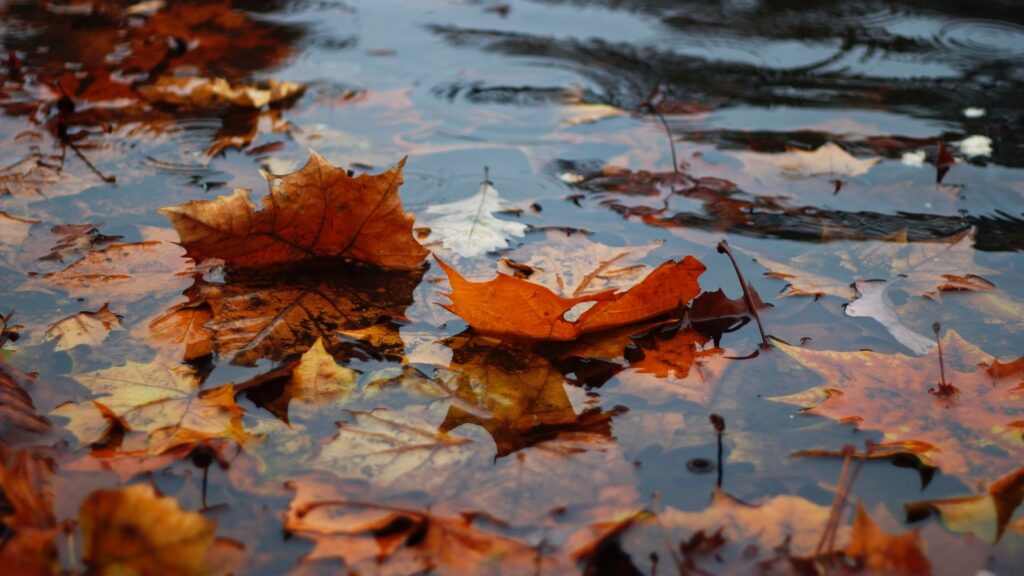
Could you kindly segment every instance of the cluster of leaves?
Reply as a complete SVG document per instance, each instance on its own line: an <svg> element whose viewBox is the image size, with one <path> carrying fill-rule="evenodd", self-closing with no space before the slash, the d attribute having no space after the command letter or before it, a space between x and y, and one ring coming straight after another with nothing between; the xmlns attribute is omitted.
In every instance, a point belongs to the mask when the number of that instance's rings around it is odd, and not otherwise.
<svg viewBox="0 0 1024 576"><path fill-rule="evenodd" d="M214 538L214 523L141 485L93 493L84 499L78 517L55 520L50 484L57 465L78 473L108 471L125 480L189 459L205 469L219 461L239 490L268 491L283 477L292 493L284 529L316 542L306 562L338 557L352 570L381 565L394 574L436 569L453 573L598 564L615 548L637 557L670 558L682 569L726 565L789 567L836 562L907 573L929 569L915 535L888 536L859 508L855 522L820 545L837 512L795 496L779 496L753 507L718 490L706 511L645 511L610 430L623 409L575 408L564 384L571 373L579 385L598 386L615 374L628 393L655 403L676 399L707 406L715 395L718 377L736 361L714 343L766 305L747 284L743 298L729 299L721 290L701 292L697 279L706 267L691 256L649 267L642 260L659 246L617 249L561 232L505 257L495 279L473 282L434 254L450 285L448 309L468 323L469 332L433 341L430 326L420 339L405 312L425 272L427 249L420 244L399 198L403 163L379 175L352 176L315 153L297 173L267 177L271 189L258 210L245 191L162 210L178 231L182 248L163 242L93 245L77 262L34 279L35 288L54 288L97 301L110 298L123 305L172 280L188 297L140 329L157 353L153 360L75 373L78 400L48 399L50 414L39 414L26 390L36 388L33 377L4 365L5 442L14 448L69 433L82 448L56 457L25 450L4 454L4 494L12 513L2 521L12 536L2 549L43 572L59 565L57 535L79 526L83 564L91 569L144 561L181 573L239 562L239 544ZM1004 414L1024 399L1019 381L1024 360L1003 364L949 332L940 347L920 357L862 352L815 351L777 342L773 346L824 378L828 385L774 400L806 406L808 411L886 432L886 440L864 457L916 456L925 464L972 481L985 478L1014 459L973 448L982 445L1016 456L1024 450L1020 421ZM910 510L938 510L954 528L998 540L1021 500L1017 470L980 497L912 504ZM107 305L57 321L47 331L48 345L62 350L101 344L123 319ZM270 359L277 367L243 383L208 386L202 366L212 356L246 366ZM397 358L401 364L366 374L337 362L338 358ZM551 525L560 535L553 550L522 537ZM278 420L252 420L236 399L242 393ZM476 228L457 225L439 236L464 247ZM925 288L945 277L919 265L908 276ZM597 495L580 493L571 478L585 476ZM337 430L321 430L324 415L341 417ZM127 529L139 542L110 542ZM913 428L906 426L908 405L918 409ZM483 225L478 206L463 211ZM146 518L165 517L158 531ZM945 349L944 365L932 356Z"/></svg>

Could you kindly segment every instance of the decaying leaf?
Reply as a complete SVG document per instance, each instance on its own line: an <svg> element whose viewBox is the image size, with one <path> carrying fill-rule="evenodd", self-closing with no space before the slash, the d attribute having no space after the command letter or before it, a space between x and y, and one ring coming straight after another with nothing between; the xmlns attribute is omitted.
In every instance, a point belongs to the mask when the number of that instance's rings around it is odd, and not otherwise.
<svg viewBox="0 0 1024 576"><path fill-rule="evenodd" d="M322 338L318 338L314 345L301 356L282 392L282 400L287 403L286 412L291 420L297 412L302 414L337 413L337 409L354 390L358 373L350 368L338 365L334 358L324 348Z"/></svg>
<svg viewBox="0 0 1024 576"><path fill-rule="evenodd" d="M700 292L697 278L705 269L704 265L690 255L679 261L667 261L653 271L641 282L629 290L622 292L611 290L570 298L561 297L545 287L499 272L496 279L486 282L469 282L457 271L438 259L439 263L448 276L452 291L448 296L452 303L443 305L482 333L523 337L532 339L564 341L573 339L582 334L640 322L680 309ZM594 304L572 322L565 315L578 304Z"/></svg>
<svg viewBox="0 0 1024 576"><path fill-rule="evenodd" d="M167 362L158 357L146 365L130 361L124 365L78 375L74 378L97 395L95 402L61 405L53 413L71 419L65 427L75 433L83 444L99 441L106 430L109 415L113 415L129 429L149 433L149 453L158 454L180 445L218 438L243 440L247 438L241 424L242 410L235 402L231 384L199 392L199 374L193 368Z"/></svg>
<svg viewBox="0 0 1024 576"><path fill-rule="evenodd" d="M27 374L0 360L0 436L6 443L11 443L22 434L26 434L30 437L39 434L44 434L52 429L51 423L44 417L38 414L34 404L25 387L36 379L33 375Z"/></svg>
<svg viewBox="0 0 1024 576"><path fill-rule="evenodd" d="M813 556L829 517L830 509L796 496L784 495L776 496L758 505L749 505L716 488L710 505L702 511L690 512L669 508L662 512L646 516L625 518L625 525L596 532L606 538L614 539L641 573L652 573L657 564L665 563L672 571L722 573L760 573L759 563L775 560L782 554L784 559ZM586 552L600 549L600 543L585 546L577 542L579 549ZM840 529L838 542L847 542L847 529Z"/></svg>
<svg viewBox="0 0 1024 576"><path fill-rule="evenodd" d="M823 244L785 263L759 256L757 260L769 270L766 276L783 280L789 283L784 292L787 296L811 295L815 296L830 295L846 299L853 298L851 282L862 279L877 278L898 282L911 295L937 298L945 291L990 290L995 286L981 276L995 275L995 271L974 264L973 231L969 229L942 241L908 241L905 231L884 242L848 242ZM838 264L840 276L832 272Z"/></svg>
<svg viewBox="0 0 1024 576"><path fill-rule="evenodd" d="M351 491L342 490L336 481L313 477L288 483L296 493L285 516L285 530L315 541L316 547L303 559L307 561L323 558L341 558L349 570L356 572L371 571L376 574L393 575L427 572L441 572L447 574L504 574L512 572L530 572L541 567L552 568L534 547L477 526L471 516L441 516L423 511L354 500Z"/></svg>
<svg viewBox="0 0 1024 576"><path fill-rule="evenodd" d="M938 513L943 523L949 530L959 533L971 533L986 542L995 543L1001 539L1014 517L1024 498L1024 466L1014 470L990 484L985 492L977 495L937 500L914 502L906 505L907 514L912 520L928 516L933 511Z"/></svg>
<svg viewBox="0 0 1024 576"><path fill-rule="evenodd" d="M121 330L121 316L109 311L109 304L104 304L102 308L94 312L84 311L61 320L52 325L47 331L47 338L58 340L55 350L67 350L79 345L97 346L105 341L110 332L116 330Z"/></svg>
<svg viewBox="0 0 1024 576"><path fill-rule="evenodd" d="M205 325L213 318L210 308L203 303L196 304L187 303L176 306L145 324L141 324L133 332L134 336L146 339L149 344L170 355L179 355L183 361L188 362L208 356L213 353L212 333Z"/></svg>
<svg viewBox="0 0 1024 576"><path fill-rule="evenodd" d="M640 396L653 405L679 399L707 406L713 397L715 385L724 368L726 361L723 349L709 345L711 339L687 326L666 332L654 330L651 335L638 341L632 352L627 354L630 359L628 369L618 374L618 379L626 393Z"/></svg>
<svg viewBox="0 0 1024 576"><path fill-rule="evenodd" d="M861 568L872 574L900 574L930 576L932 572L930 563L921 549L920 537L917 530L898 535L891 535L882 530L868 514L862 504L858 502L850 534L850 540L844 551L845 556L853 561Z"/></svg>
<svg viewBox="0 0 1024 576"><path fill-rule="evenodd" d="M338 331L366 328L380 322L403 319L406 307L412 303L414 291L422 276L422 270L396 271L363 266L339 265L327 267L313 266L307 269L269 270L230 274L225 284L201 283L196 286L195 304L205 303L211 312L211 318L204 325L212 334L212 345L217 354L238 364L250 365L260 358L279 360L304 352L319 338L331 339Z"/></svg>
<svg viewBox="0 0 1024 576"><path fill-rule="evenodd" d="M440 427L444 431L453 431L466 424L478 424L492 436L499 457L552 438L561 432L585 430L610 436L610 421L612 414L600 412L577 414L565 390L566 378L547 360L525 349L486 337L452 337L444 343L453 350L452 360L448 368L437 375L453 393L454 399Z"/></svg>
<svg viewBox="0 0 1024 576"><path fill-rule="evenodd" d="M418 268L427 252L412 235L413 218L403 210L398 190L402 182L403 161L383 174L350 177L345 170L332 165L320 155L312 152L309 161L298 171L281 176L266 175L271 191L263 200L263 208L258 211L245 190L210 201L192 201L180 206L160 209L177 229L189 256L197 260L220 258L229 269L248 268L320 258L342 258L390 268L410 270Z"/></svg>
<svg viewBox="0 0 1024 576"><path fill-rule="evenodd" d="M215 523L202 517L199 513L183 510L173 498L158 496L149 484L137 484L116 490L100 490L92 494L82 503L79 514L79 522L84 540L82 554L83 561L93 572L105 574L145 574L190 575L208 573L207 554L214 541Z"/></svg>
<svg viewBox="0 0 1024 576"><path fill-rule="evenodd" d="M844 422L852 422L862 429L883 431L885 443L902 443L926 464L941 467L946 473L971 478L984 478L996 470L1009 470L1024 452L1024 422L1013 411L1024 406L1024 387L1010 379L996 378L979 365L991 365L994 359L950 330L942 340L946 379L956 390L943 392L937 350L920 357L866 351L846 352L820 351L792 346L776 341L775 345L801 365L823 377L823 385L798 393L770 399L803 407L805 413L818 414Z"/></svg>
<svg viewBox="0 0 1024 576"><path fill-rule="evenodd" d="M887 283L883 281L857 281L854 285L857 292L857 298L846 306L844 311L847 316L873 318L885 327L897 342L903 345L916 354L925 354L935 347L934 341L910 329L904 325L897 314L891 301L886 294Z"/></svg>
<svg viewBox="0 0 1024 576"><path fill-rule="evenodd" d="M55 574L59 568L57 543L58 525L53 510L53 493L51 481L55 471L55 464L51 459L20 450L9 457L0 458L0 528L5 533L0 543L0 562L6 572L13 574Z"/></svg>
<svg viewBox="0 0 1024 576"><path fill-rule="evenodd" d="M258 109L264 106L300 96L306 90L304 85L292 82L280 82L270 79L263 85L231 85L225 78L201 78L164 76L157 79L152 85L139 87L139 93L149 101L202 108L227 105Z"/></svg>
<svg viewBox="0 0 1024 576"><path fill-rule="evenodd" d="M527 228L527 224L500 219L494 214L503 208L503 202L492 183L485 180L481 185L479 192L469 198L449 203L429 206L426 211L428 216L434 216L425 223L430 229L430 235L423 241L428 244L438 242L460 257L468 258L480 255L498 249L507 247L510 238L523 236Z"/></svg>
<svg viewBox="0 0 1024 576"><path fill-rule="evenodd" d="M114 244L102 250L90 252L86 256L60 271L29 281L25 286L37 289L55 288L64 290L77 297L82 297L96 305L112 301L123 304L136 302L152 295L184 290L190 282L193 270L191 262L184 257L184 251L176 245L165 242L152 241L138 243Z"/></svg>

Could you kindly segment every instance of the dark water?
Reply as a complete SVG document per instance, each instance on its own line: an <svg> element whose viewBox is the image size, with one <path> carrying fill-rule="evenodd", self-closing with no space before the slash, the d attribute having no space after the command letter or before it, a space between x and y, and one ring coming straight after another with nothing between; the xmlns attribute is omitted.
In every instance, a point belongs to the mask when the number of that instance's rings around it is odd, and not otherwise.
<svg viewBox="0 0 1024 576"><path fill-rule="evenodd" d="M714 247L727 237L748 279L772 308L763 313L768 333L793 344L807 339L819 350L910 352L874 320L843 315L848 298L789 295L786 281L765 277L764 259L784 263L817 249L811 272L843 280L889 279L895 310L906 327L930 338L935 320L1002 360L1024 355L1024 65L1024 11L1017 2L569 1L478 2L473 1L180 3L131 16L128 3L72 4L3 2L0 30L4 54L17 54L0 89L1 211L50 224L89 223L126 241L177 240L158 208L247 188L266 190L258 168L280 174L301 167L312 148L336 164L377 173L409 155L402 200L421 219L427 207L475 194L485 168L504 199L525 209L516 219L535 228L571 226L612 247L666 242L647 262L693 254L708 266L700 285L740 295L732 266ZM842 461L791 458L793 450L860 445L883 434L806 415L763 399L819 385L821 379L774 354L731 363L707 402L653 402L629 391L617 378L589 381L578 368L564 367L566 396L576 414L595 408L610 417L607 450L615 453L614 480L633 488L639 503L698 511L707 505L716 475L696 473L688 461L715 461L715 437L706 419L712 411L726 418L724 488L751 503L789 493L828 506ZM25 333L7 356L13 364L53 380L153 355L132 329L182 301L190 280L135 301L110 303L126 325L101 347L55 352L42 343L46 325L104 301L25 287L26 271L51 272L60 265L21 262L0 267L0 314L13 310ZM972 233L967 262L995 286L997 290L921 298L885 265L850 269L842 254L904 233L910 243L930 243ZM224 535L247 545L249 571L280 574L311 548L308 540L280 538L287 493L248 494L215 469L209 499L227 505L210 512ZM301 98L260 112L129 106L134 90L167 73L251 82L271 78L309 84ZM852 492L872 510L886 509L900 527L904 503L973 493L978 487L961 477L878 462L867 463ZM280 390L269 386L238 396L250 428L285 439L265 445L268 483L277 486L306 467L269 406ZM434 340L458 334L466 325L438 307L440 273L434 266L408 295L406 336ZM776 160L789 149L814 150L830 141L861 160L879 158L869 170L788 173ZM251 381L288 359L257 356L249 367L220 358L203 364L204 388ZM490 454L456 479L470 487L472 475L512 473L514 453L538 449L535 443L504 445L496 439ZM197 509L195 469L183 462L149 477L162 489ZM983 550L996 574L1015 573L1024 552L1018 532ZM749 355L761 339L751 323L722 337L722 346L735 356ZM373 355L337 353L338 359L366 374L400 365ZM84 395L67 384L35 399L44 411ZM336 414L304 423L317 443L332 435ZM940 141L959 159L938 185L935 168ZM527 542L564 538L531 521L517 527ZM348 408L401 407L417 401L385 395ZM542 494L561 472L555 468L519 489ZM932 518L926 540L932 552L949 541ZM1001 468L978 480L992 481L1021 464L1009 455ZM429 491L412 499L425 509L445 499ZM677 431L644 427L644 420L682 423ZM574 491L598 494L586 477L576 477ZM499 257L491 253L468 268L486 271ZM466 424L460 432L476 440L485 430ZM543 232L530 232L522 242L543 243ZM567 466L573 476L595 463ZM61 111L62 91L76 107ZM596 518L581 512L578 527Z"/></svg>

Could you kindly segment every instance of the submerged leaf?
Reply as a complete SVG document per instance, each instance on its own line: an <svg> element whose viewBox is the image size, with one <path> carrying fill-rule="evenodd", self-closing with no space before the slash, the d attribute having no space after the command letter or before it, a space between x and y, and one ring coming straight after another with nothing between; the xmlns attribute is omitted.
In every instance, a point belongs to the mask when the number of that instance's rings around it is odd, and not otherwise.
<svg viewBox="0 0 1024 576"><path fill-rule="evenodd" d="M860 429L883 431L885 442L917 447L913 453L926 464L941 467L946 473L971 478L983 478L995 470L1008 470L1024 453L1024 422L1012 412L1024 408L1024 386L994 377L979 365L990 365L994 359L963 339L955 331L949 331L942 340L946 379L958 390L954 395L941 392L939 358L935 351L919 357L863 351L849 352L819 351L792 346L776 341L774 345L805 367L821 376L824 384L803 392L769 399L803 407L803 413L822 415L843 422L855 422Z"/></svg>
<svg viewBox="0 0 1024 576"><path fill-rule="evenodd" d="M83 560L93 572L108 574L148 574L187 575L208 573L207 554L214 541L215 523L204 519L199 513L182 510L174 498L158 496L149 484L137 484L116 490L100 490L90 495L81 505L79 519L83 537Z"/></svg>

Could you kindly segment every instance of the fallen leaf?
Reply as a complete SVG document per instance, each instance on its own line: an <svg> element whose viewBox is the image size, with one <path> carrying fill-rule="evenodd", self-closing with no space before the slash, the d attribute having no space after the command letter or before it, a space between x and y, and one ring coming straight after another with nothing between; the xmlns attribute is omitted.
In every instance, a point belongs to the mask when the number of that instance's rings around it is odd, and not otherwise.
<svg viewBox="0 0 1024 576"><path fill-rule="evenodd" d="M740 155L745 168L749 172L758 173L764 171L766 167L772 167L787 176L803 177L825 175L856 177L865 174L882 159L876 158L857 159L833 142L828 142L813 151L807 151L794 148L790 148L784 153L773 154L747 153Z"/></svg>
<svg viewBox="0 0 1024 576"><path fill-rule="evenodd" d="M0 245L3 249L3 256L0 263L13 270L21 270L17 262L16 255L18 250L26 239L32 226L39 223L38 221L15 216L0 210Z"/></svg>
<svg viewBox="0 0 1024 576"><path fill-rule="evenodd" d="M537 549L519 541L476 527L472 518L464 516L449 517L418 510L354 500L351 491L342 490L335 479L306 478L288 483L295 493L285 517L285 529L315 542L315 547L303 560L308 561L324 558L342 558L348 570L355 572L371 571L375 574L408 574L426 572L440 572L446 574L502 574L554 568L544 561Z"/></svg>
<svg viewBox="0 0 1024 576"><path fill-rule="evenodd" d="M385 491L392 494L425 490L437 490L465 470L469 462L478 457L474 450L470 439L438 430L429 417L420 410L407 409L401 412L382 410L367 412L345 411L346 420L340 423L338 434L322 447L318 455L311 463L312 468L328 471L343 479L362 480L371 483L375 491Z"/></svg>
<svg viewBox="0 0 1024 576"><path fill-rule="evenodd" d="M897 314L891 301L886 294L887 283L883 281L857 281L854 285L858 296L844 308L845 315L853 317L869 317L882 324L895 340L914 353L920 355L928 353L935 345L934 341L910 329L904 325Z"/></svg>
<svg viewBox="0 0 1024 576"><path fill-rule="evenodd" d="M930 576L932 572L930 563L921 549L920 537L917 530L896 536L884 532L865 511L862 504L858 502L852 527L850 531L849 542L844 551L846 557L855 561L858 566L873 574L909 574Z"/></svg>
<svg viewBox="0 0 1024 576"><path fill-rule="evenodd" d="M924 464L941 467L948 474L971 478L983 478L994 470L1007 469L1015 457L1024 453L1023 421L1013 418L1013 407L1024 406L1024 388L994 377L979 364L990 365L994 359L950 330L942 339L946 378L959 392L950 396L939 393L940 371L937 350L920 357L866 351L846 352L820 351L797 347L775 341L775 346L824 380L824 384L799 393L768 399L803 407L803 413L822 415L843 422L852 422L862 429L883 431L884 442L916 447L913 452Z"/></svg>
<svg viewBox="0 0 1024 576"><path fill-rule="evenodd" d="M987 492L977 495L909 503L905 507L909 518L913 520L928 516L932 511L937 512L943 523L949 530L959 533L970 533L987 542L996 543L1002 538L1017 510L1024 499L1024 467L1016 469L988 485Z"/></svg>
<svg viewBox="0 0 1024 576"><path fill-rule="evenodd" d="M102 250L92 252L60 271L43 276L28 282L25 289L61 289L77 297L82 297L97 305L115 300L123 305L142 300L154 294L164 294L184 290L189 284L193 270L191 263L184 256L184 251L174 244L156 241L112 245Z"/></svg>
<svg viewBox="0 0 1024 576"><path fill-rule="evenodd" d="M109 304L104 304L102 308L94 312L84 311L61 320L52 325L47 331L46 335L48 339L57 339L55 350L68 350L79 345L97 346L105 341L111 331L122 329L121 322L121 316L113 313L109 310Z"/></svg>
<svg viewBox="0 0 1024 576"><path fill-rule="evenodd" d="M229 104L237 107L258 109L267 105L298 97L305 91L305 85L292 82L279 82L269 78L264 85L251 85L239 84L232 86L225 78L206 78L161 76L151 85L138 87L139 93L149 101L182 106L181 105L205 108Z"/></svg>
<svg viewBox="0 0 1024 576"><path fill-rule="evenodd" d="M51 459L24 451L19 451L7 457L0 458L0 526L5 535L0 546L0 561L6 570L13 574L52 574L59 572L59 558L56 538L59 532L53 509L53 491L51 483L56 467Z"/></svg>
<svg viewBox="0 0 1024 576"><path fill-rule="evenodd" d="M566 391L566 378L550 362L526 349L486 337L467 337L456 336L444 342L453 352L451 364L436 375L453 394L454 400L440 426L440 430L453 431L464 425L478 425L487 431L494 440L498 458L566 432L587 430L609 436L612 413L600 412L577 414Z"/></svg>
<svg viewBox="0 0 1024 576"><path fill-rule="evenodd" d="M218 355L236 364L251 365L261 358L280 360L305 351L319 338L332 339L339 331L365 328L381 322L404 319L405 308L412 303L414 291L422 276L422 270L398 271L361 266L340 265L328 267L311 267L265 273L258 271L230 274L225 284L199 283L196 287L195 304L204 303L209 306L212 318L203 325L212 333L211 344Z"/></svg>
<svg viewBox="0 0 1024 576"><path fill-rule="evenodd" d="M830 295L846 299L853 298L851 283L856 280L879 278L896 282L910 294L938 299L943 291L990 290L995 286L981 276L996 273L973 262L973 230L969 229L941 241L909 241L905 232L892 237L885 242L831 242L815 248L785 263L758 256L758 262L770 270L766 276L783 280L789 283L783 293L787 296L811 295L815 296ZM838 263L841 276L837 276L832 272Z"/></svg>
<svg viewBox="0 0 1024 576"><path fill-rule="evenodd" d="M33 375L27 374L0 360L0 435L6 443L10 443L24 434L30 438L36 435L45 434L52 429L51 423L44 417L38 414L31 397L24 389L36 379Z"/></svg>
<svg viewBox="0 0 1024 576"><path fill-rule="evenodd" d="M178 231L188 255L197 260L220 258L229 269L257 267L324 257L343 258L391 268L410 270L418 268L427 252L412 235L413 217L404 212L398 193L404 161L381 175L364 175L354 178L316 153L312 153L304 168L292 173L278 176L266 175L271 191L263 200L263 209L258 211L245 190L213 200L192 201L180 206L160 209Z"/></svg>
<svg viewBox="0 0 1024 576"><path fill-rule="evenodd" d="M526 224L501 219L494 215L503 208L503 201L490 181L484 180L478 193L466 199L445 204L432 205L427 208L426 214L433 217L424 224L430 228L430 234L423 242L427 244L439 242L460 257L469 258L507 247L510 238L523 236L527 228Z"/></svg>
<svg viewBox="0 0 1024 576"><path fill-rule="evenodd" d="M599 292L613 288L620 291L628 290L643 280L652 268L639 262L662 244L659 240L640 247L613 247L589 240L584 234L549 232L544 242L531 243L508 254L499 265L499 272L523 278L546 287L560 296L569 298Z"/></svg>
<svg viewBox="0 0 1024 576"><path fill-rule="evenodd" d="M83 540L82 559L91 571L102 574L156 574L179 575L202 574L207 573L207 554L214 542L215 523L204 518L199 513L183 510L173 498L157 495L150 484L138 484L114 490L99 490L87 497L80 507L79 519Z"/></svg>
<svg viewBox="0 0 1024 576"><path fill-rule="evenodd" d="M140 324L131 332L134 337L146 339L148 344L156 346L162 353L170 355L179 355L183 361L190 362L211 355L213 351L212 333L205 325L212 320L212 312L205 303L188 303L175 306L147 323Z"/></svg>
<svg viewBox="0 0 1024 576"><path fill-rule="evenodd" d="M123 365L78 375L73 377L97 396L95 401L58 406L52 413L71 419L64 427L73 432L82 444L89 444L100 440L108 427L104 411L108 411L130 429L149 433L149 453L158 454L180 445L218 438L246 440L247 436L242 427L241 420L244 412L235 402L231 384L199 392L199 375L193 368L168 362L158 357L146 365L130 361Z"/></svg>
<svg viewBox="0 0 1024 576"><path fill-rule="evenodd" d="M487 282L469 282L457 271L438 259L449 280L452 291L448 296L452 303L442 306L464 319L469 325L485 334L507 335L542 340L569 341L583 334L644 321L678 309L690 301L700 291L697 278L705 269L704 265L690 255L679 261L667 261L649 274L641 283L624 292L607 291L570 298L561 297L545 287L499 272L497 278ZM595 303L574 321L567 320L565 314L580 303Z"/></svg>
<svg viewBox="0 0 1024 576"><path fill-rule="evenodd" d="M297 413L307 416L324 413L334 413L352 393L356 385L357 372L347 367L340 366L324 347L322 338L318 338L311 348L302 354L282 392L281 401L285 403L284 412L289 415L288 421L292 421Z"/></svg>
<svg viewBox="0 0 1024 576"><path fill-rule="evenodd" d="M660 404L678 399L706 406L710 404L718 378L724 370L724 349L707 345L711 339L687 326L666 332L656 329L651 336L637 340L632 352L627 353L629 368L618 374L617 378L625 393L641 397L650 404Z"/></svg>
<svg viewBox="0 0 1024 576"><path fill-rule="evenodd" d="M786 495L775 496L758 505L747 504L716 488L710 505L702 511L688 512L669 507L664 512L628 519L627 525L619 529L604 530L619 546L640 573L655 573L657 563L664 563L680 572L737 573L760 573L759 564L777 559L780 552L788 558L812 556L829 518L829 508L815 504L801 497ZM603 542L580 546L582 551L599 550ZM840 529L839 542L847 541L847 529Z"/></svg>

